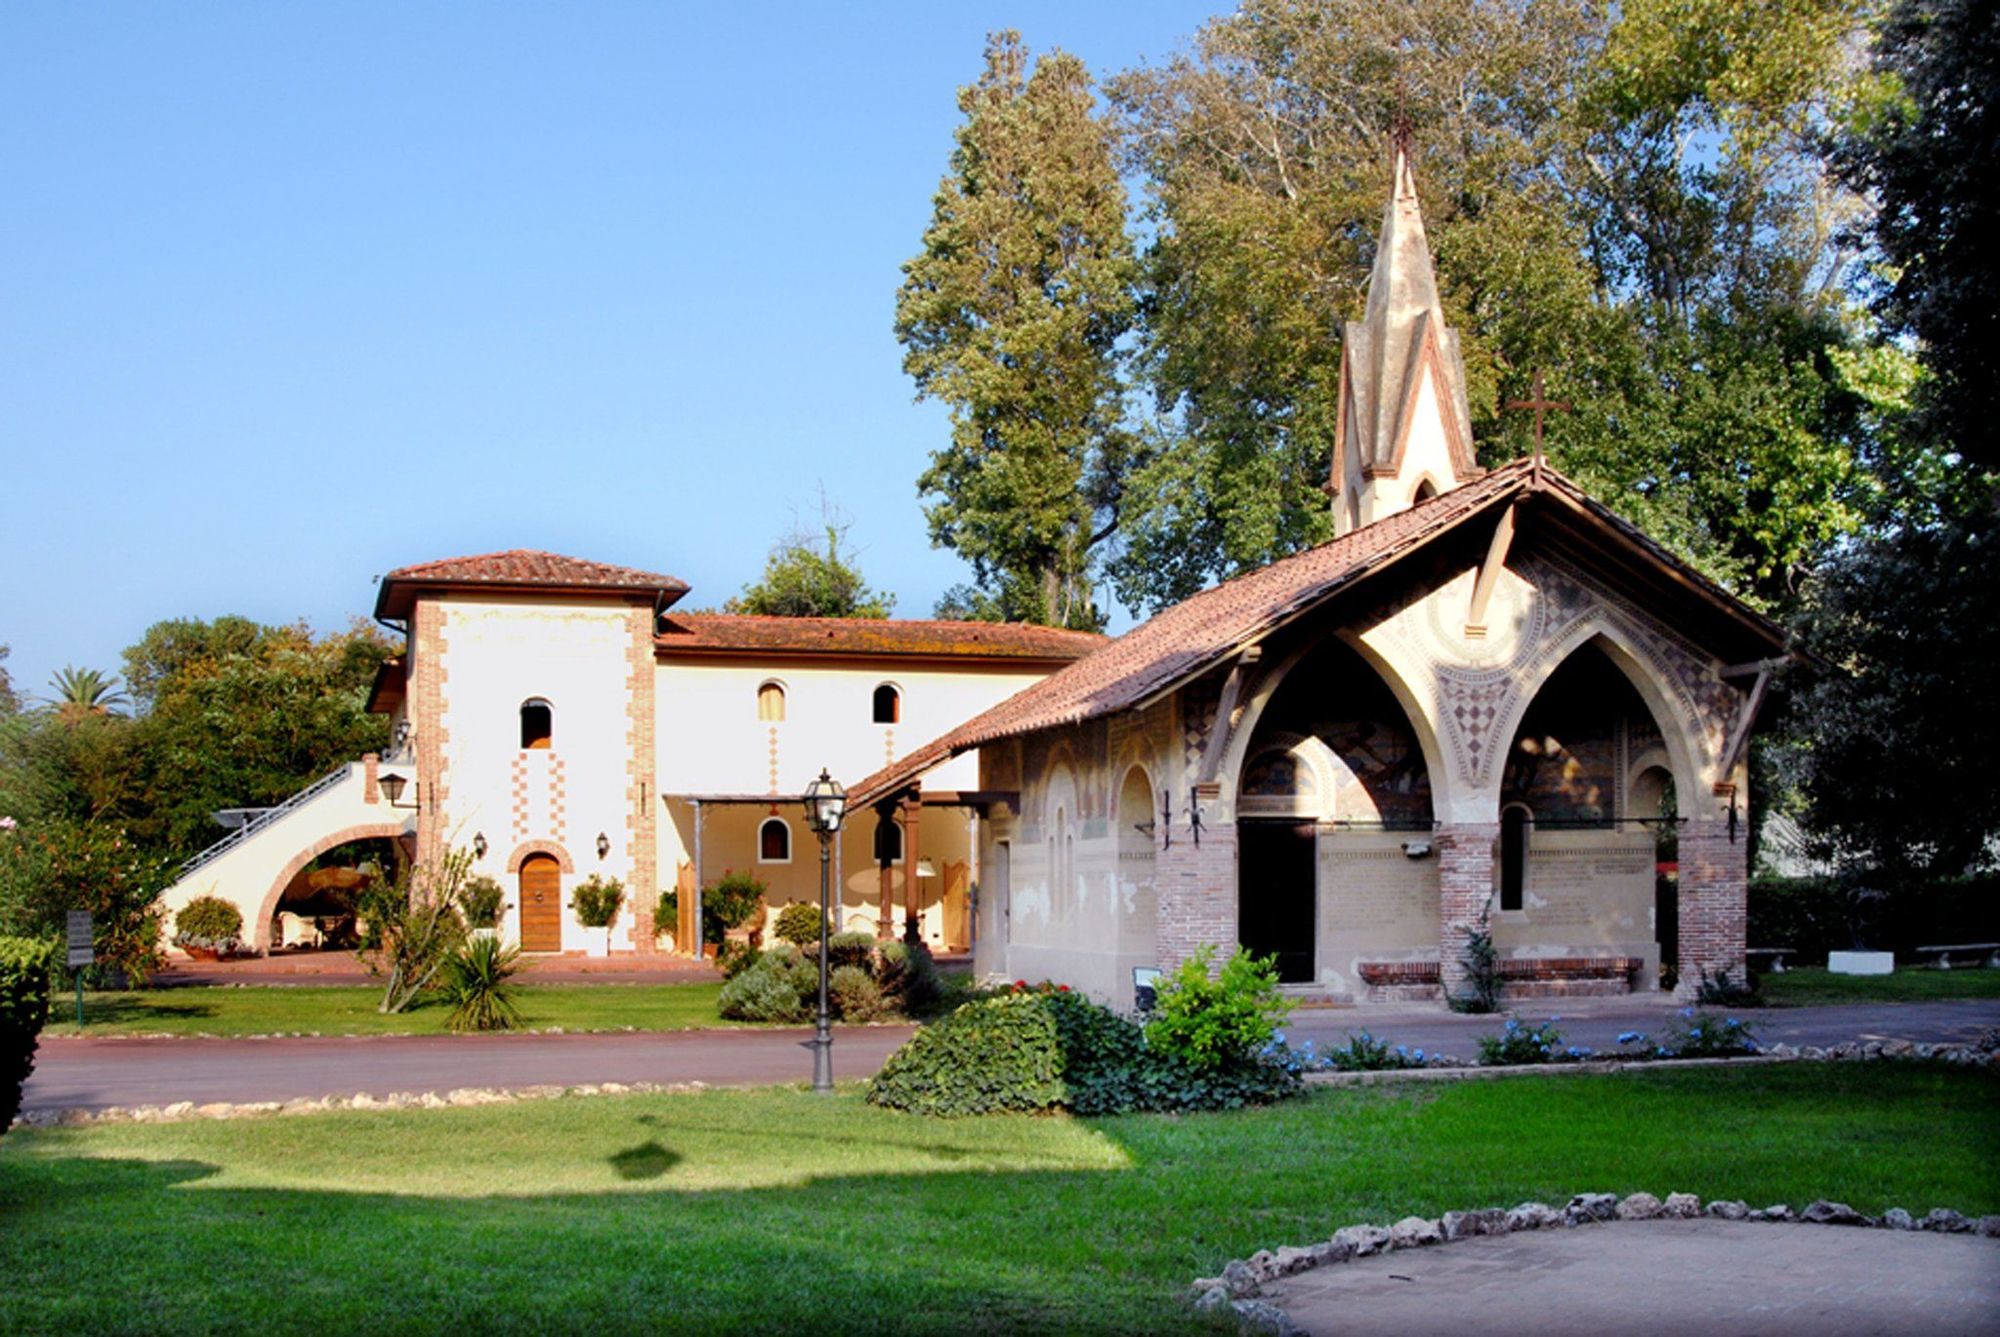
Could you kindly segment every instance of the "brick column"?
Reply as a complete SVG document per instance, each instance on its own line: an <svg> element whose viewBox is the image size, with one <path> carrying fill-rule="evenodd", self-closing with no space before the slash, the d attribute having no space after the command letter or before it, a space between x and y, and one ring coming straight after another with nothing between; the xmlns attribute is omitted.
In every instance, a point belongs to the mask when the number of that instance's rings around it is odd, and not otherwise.
<svg viewBox="0 0 2000 1337"><path fill-rule="evenodd" d="M1679 882L1679 978L1676 995L1691 1000L1699 988L1703 971L1712 977L1725 969L1735 983L1744 981L1747 925L1747 823L1740 823L1734 841L1730 839L1727 821L1696 816L1682 827L1678 840Z"/></svg>
<svg viewBox="0 0 2000 1337"><path fill-rule="evenodd" d="M1237 834L1234 823L1219 823L1202 829L1200 846L1195 845L1191 831L1176 826L1171 846L1157 851L1154 874L1157 901L1156 958L1159 968L1170 973L1203 946L1217 947L1216 968L1238 941Z"/></svg>
<svg viewBox="0 0 2000 1337"><path fill-rule="evenodd" d="M1443 999L1448 1000L1466 990L1466 974L1463 958L1469 933L1478 928L1490 904L1494 888L1495 857L1500 830L1499 823L1461 823L1442 826L1435 835L1439 881L1439 964Z"/></svg>

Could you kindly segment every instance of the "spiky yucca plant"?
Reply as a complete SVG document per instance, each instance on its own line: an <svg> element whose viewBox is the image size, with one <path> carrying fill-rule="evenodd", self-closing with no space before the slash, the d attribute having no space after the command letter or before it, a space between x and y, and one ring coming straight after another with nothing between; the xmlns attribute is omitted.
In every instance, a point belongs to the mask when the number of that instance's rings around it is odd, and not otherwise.
<svg viewBox="0 0 2000 1337"><path fill-rule="evenodd" d="M447 1024L454 1033L515 1029L523 1020L513 997L512 977L521 969L518 949L488 936L474 936L447 958L441 976L441 987L452 1008Z"/></svg>

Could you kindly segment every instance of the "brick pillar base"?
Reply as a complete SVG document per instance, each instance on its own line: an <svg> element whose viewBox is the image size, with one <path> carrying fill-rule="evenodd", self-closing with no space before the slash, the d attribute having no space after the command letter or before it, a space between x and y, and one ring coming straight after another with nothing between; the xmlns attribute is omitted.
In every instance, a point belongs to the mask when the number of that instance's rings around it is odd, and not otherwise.
<svg viewBox="0 0 2000 1337"><path fill-rule="evenodd" d="M1191 836L1176 829L1172 845L1157 852L1154 870L1157 899L1156 962L1161 969L1171 973L1202 946L1218 947L1215 967L1236 946L1238 930L1237 833L1233 823L1203 827L1200 846L1195 845Z"/></svg>
<svg viewBox="0 0 2000 1337"><path fill-rule="evenodd" d="M1443 997L1446 1001L1466 991L1465 950L1469 933L1478 928L1491 901L1495 883L1495 854L1500 830L1499 823L1464 823L1441 826L1435 837L1439 879L1439 964Z"/></svg>
<svg viewBox="0 0 2000 1337"><path fill-rule="evenodd" d="M1679 978L1675 994L1685 1000L1696 996L1704 972L1711 978L1726 970L1735 983L1744 981L1747 925L1747 829L1740 826L1732 843L1726 821L1696 818L1684 825L1678 839L1679 881Z"/></svg>

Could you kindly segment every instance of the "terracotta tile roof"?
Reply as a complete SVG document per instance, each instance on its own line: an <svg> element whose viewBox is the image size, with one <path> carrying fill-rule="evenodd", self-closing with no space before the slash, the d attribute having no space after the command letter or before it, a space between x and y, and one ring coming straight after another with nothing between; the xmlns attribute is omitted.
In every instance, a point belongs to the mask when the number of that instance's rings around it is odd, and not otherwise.
<svg viewBox="0 0 2000 1337"><path fill-rule="evenodd" d="M376 610L376 617L406 618L416 587L453 588L484 587L512 590L598 590L654 594L664 608L687 592L689 586L675 577L540 551L520 549L441 560L398 568L382 579Z"/></svg>
<svg viewBox="0 0 2000 1337"><path fill-rule="evenodd" d="M850 787L850 801L863 804L902 787L949 758L984 744L1095 718L1146 702L1228 658L1234 651L1327 597L1510 497L1532 488L1557 493L1710 597L1725 603L1777 644L1783 644L1783 631L1744 607L1553 470L1522 459L1363 528L1219 584L1169 608L1094 653L1041 681Z"/></svg>
<svg viewBox="0 0 2000 1337"><path fill-rule="evenodd" d="M947 659L982 659L1077 660L1108 644L1106 636L1024 624L886 619L800 618L712 613L676 613L664 620L655 647L663 657L684 654L732 654L918 656Z"/></svg>

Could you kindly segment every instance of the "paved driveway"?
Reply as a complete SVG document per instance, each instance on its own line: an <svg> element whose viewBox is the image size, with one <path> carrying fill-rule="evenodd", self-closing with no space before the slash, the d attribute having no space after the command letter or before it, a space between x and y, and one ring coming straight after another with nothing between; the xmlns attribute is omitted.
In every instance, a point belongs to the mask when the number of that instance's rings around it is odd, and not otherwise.
<svg viewBox="0 0 2000 1337"><path fill-rule="evenodd" d="M809 1028L645 1033L240 1039L154 1039L68 1038L44 1040L24 1095L24 1110L272 1100L339 1095L441 1092L459 1088L622 1082L768 1084L810 1080ZM838 1080L868 1076L914 1031L907 1026L836 1027L833 1063Z"/></svg>
<svg viewBox="0 0 2000 1337"><path fill-rule="evenodd" d="M1624 1222L1488 1237L1372 1257L1299 1274L1266 1286L1267 1297L1310 1334L1534 1333L1541 1337L1703 1333L1765 1337L1845 1337L1913 1333L1988 1333L2000 1331L2000 1240L1957 1235L1700 1219L1687 1221Z"/></svg>
<svg viewBox="0 0 2000 1337"><path fill-rule="evenodd" d="M2000 998L1929 1003L1841 1005L1783 1009L1711 1010L1746 1021L1759 1042L1823 1046L1855 1040L1904 1040L1935 1043L1973 1041L1983 1028L2000 1026ZM1378 1038L1470 1060L1476 1058L1478 1036L1496 1032L1503 1019L1492 1016L1463 1016L1445 1012L1433 1005L1376 1005L1296 1011L1285 1030L1294 1045L1311 1038L1320 1050L1346 1043L1350 1034L1366 1030ZM1633 1029L1657 1034L1679 1012L1676 1006L1659 998L1624 997L1542 1001L1512 1009L1526 1025L1555 1017L1564 1041L1603 1050L1616 1049L1616 1035Z"/></svg>
<svg viewBox="0 0 2000 1337"><path fill-rule="evenodd" d="M810 1031L790 1029L598 1034L252 1039L49 1038L43 1041L23 1097L25 1110L257 1100L448 1090L461 1087L651 1081L757 1085L809 1079L809 1052L798 1047ZM1814 1045L1877 1037L1933 1042L1971 1039L1982 1027L2000 1025L2000 999L1947 1003L1807 1008L1744 1013L1764 1040ZM1429 1007L1371 1007L1300 1012L1288 1030L1293 1042L1342 1043L1350 1031L1365 1029L1393 1041L1473 1058L1478 1036L1498 1029L1496 1017L1458 1017ZM1673 1010L1662 1002L1625 999L1579 1000L1560 1010L1563 1032L1575 1042L1610 1048L1618 1031L1658 1026ZM834 1066L840 1079L869 1076L913 1031L907 1026L837 1027ZM1547 1017L1547 1010L1521 1013L1525 1021Z"/></svg>

